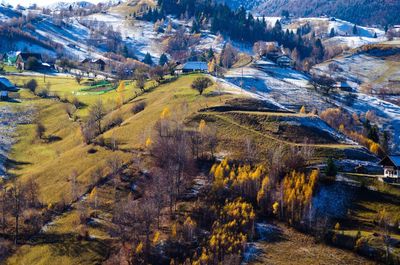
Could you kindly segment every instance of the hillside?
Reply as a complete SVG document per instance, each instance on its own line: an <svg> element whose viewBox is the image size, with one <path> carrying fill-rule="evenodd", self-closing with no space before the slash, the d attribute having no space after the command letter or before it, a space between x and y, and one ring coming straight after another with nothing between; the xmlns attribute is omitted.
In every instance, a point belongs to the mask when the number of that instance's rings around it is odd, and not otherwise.
<svg viewBox="0 0 400 265"><path fill-rule="evenodd" d="M226 3L236 8L241 5L243 5L248 8L253 8L255 12L264 15L281 15L283 10L287 10L296 17L318 16L324 14L346 20L357 24L366 25L377 25L396 24L400 23L400 18L398 15L398 10L400 10L400 5L399 1L359 0L354 1L340 0L331 1L319 0L302 1L298 0L263 0L256 4L252 1L242 0L244 1L226 1Z"/></svg>
<svg viewBox="0 0 400 265"><path fill-rule="evenodd" d="M244 8L235 11L214 1L192 0L114 0L96 4L91 0L73 2L66 1L45 7L0 7L0 264L81 265L151 264L156 265L179 265L260 264L283 265L346 264L350 265L383 263L397 265L400 261L400 171L395 170L400 158L400 120L400 30L392 25L386 33L380 25L356 25L349 19L362 19L365 12L376 4L375 0L359 7L360 14L350 13L353 7L365 2L347 3L341 0L322 2L313 0L304 8L298 0L221 1L235 8L243 4L246 9L268 11L269 16L246 12ZM347 20L319 15L325 9L355 14ZM280 14L284 7L299 14L285 18ZM391 19L383 7L376 16L381 20ZM367 22L374 18L374 14L361 24L379 24ZM386 5L397 9L397 3L390 2Z"/></svg>

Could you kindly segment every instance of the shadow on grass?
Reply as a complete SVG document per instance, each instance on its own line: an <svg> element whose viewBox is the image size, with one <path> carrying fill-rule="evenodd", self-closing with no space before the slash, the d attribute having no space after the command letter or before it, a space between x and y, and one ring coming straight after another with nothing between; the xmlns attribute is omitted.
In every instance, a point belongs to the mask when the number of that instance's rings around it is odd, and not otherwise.
<svg viewBox="0 0 400 265"><path fill-rule="evenodd" d="M5 161L5 166L8 172L11 169L21 169L22 166L28 165L32 164L30 162L18 161L12 159L6 158Z"/></svg>
<svg viewBox="0 0 400 265"><path fill-rule="evenodd" d="M1 102L14 103L20 103L22 102L18 100L13 98L10 98L6 99L0 100L0 102L3 101Z"/></svg>
<svg viewBox="0 0 400 265"><path fill-rule="evenodd" d="M256 228L257 236L258 240L269 243L276 243L284 241L288 240L287 239L284 234L281 228L277 226L272 224L262 223L258 223L257 225L256 223Z"/></svg>
<svg viewBox="0 0 400 265"><path fill-rule="evenodd" d="M46 136L45 141L47 141L49 143L57 142L62 140L62 138L58 136L54 135L51 135L47 137Z"/></svg>
<svg viewBox="0 0 400 265"><path fill-rule="evenodd" d="M109 255L110 243L105 240L101 240L92 238L88 239L81 239L77 234L69 233L63 234L49 233L34 236L28 244L32 246L38 245L42 245L46 244L50 246L51 250L55 255L60 256L79 257L83 257L86 255L97 256L101 259L104 259Z"/></svg>

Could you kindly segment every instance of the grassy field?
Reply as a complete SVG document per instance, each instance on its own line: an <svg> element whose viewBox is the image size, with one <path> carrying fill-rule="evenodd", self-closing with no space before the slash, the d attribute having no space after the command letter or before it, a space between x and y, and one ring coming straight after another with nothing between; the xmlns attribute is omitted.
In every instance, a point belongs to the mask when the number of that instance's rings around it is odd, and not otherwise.
<svg viewBox="0 0 400 265"><path fill-rule="evenodd" d="M173 118L183 119L190 126L197 126L201 118L218 128L218 135L224 149L241 148L240 143L247 137L254 138L262 148L274 147L278 144L301 145L293 139L294 134L278 135L273 132L283 118L308 118L304 114L247 112L227 113L199 112L200 109L223 105L229 100L244 96L220 93L216 84L209 88L201 95L189 86L199 74L181 76L175 81L152 88L153 84L148 84L148 91L126 103L122 107L113 109L115 97L120 96L114 91L102 95L84 94L75 96L87 106L77 111L80 116L86 115L88 107L100 98L110 111L105 119L118 115L122 117L123 123L119 126L107 131L103 135L106 141L115 138L121 151L112 151L102 147L83 144L79 122L70 119L65 110L66 104L54 99L42 99L25 90L20 91L21 102L17 107L33 107L36 111L32 124L19 125L17 142L12 148L8 165L9 173L23 181L32 176L39 185L40 200L46 204L51 204L71 201L71 179L73 174L77 176L79 195L88 194L97 180L108 173L107 160L117 155L124 164L130 163L135 155L131 152L143 147L147 137L151 137L154 126L165 108L169 109ZM79 208L87 199L82 199L72 205L72 210L64 213L51 223L45 231L31 239L29 243L18 248L17 252L7 260L7 264L93 264L100 263L106 258L112 239L107 234L107 225L89 228L90 239L80 239L78 226ZM114 202L114 189L107 183L97 188L103 205L98 211L98 219L109 221ZM86 85L79 86L73 78L46 77L46 81L51 83L50 92L72 95ZM342 151L354 147L335 143L319 143L317 137L314 142L320 162L337 151L339 157ZM46 129L43 139L37 139L35 131L36 122L42 123ZM131 109L139 102L146 102L146 108L135 115ZM12 81L22 84L33 77L11 76ZM262 127L258 127L245 122L252 119L263 119ZM133 84L129 84L123 92L128 96L137 90ZM44 86L43 77L36 77L40 87ZM96 175L100 167L106 170L100 176ZM135 170L129 169L130 174L134 174ZM302 135L308 133L301 130Z"/></svg>
<svg viewBox="0 0 400 265"><path fill-rule="evenodd" d="M115 109L118 103L121 99L125 102L133 98L140 93L140 89L136 88L135 82L126 82L128 83L123 91L118 92L113 90L101 95L90 93L81 92L82 89L88 86L88 80L84 79L79 85L74 78L68 77L52 77L46 76L45 78L42 76L8 76L9 79L19 87L23 87L25 83L32 79L36 80L38 84L38 90L44 88L49 85L50 92L56 94L62 98L67 98L70 102L75 97L84 105L75 113L79 116L83 116L87 115L87 107L95 103L96 101L101 100L107 109ZM154 86L154 82L148 82L147 88Z"/></svg>
<svg viewBox="0 0 400 265"><path fill-rule="evenodd" d="M159 119L160 115L164 108L168 108L172 114L177 118L185 118L194 114L200 109L223 104L227 100L238 96L226 94L219 95L216 91L216 85L207 89L201 97L197 91L190 88L192 81L200 75L194 74L181 77L174 82L163 85L137 98L133 101L129 103L109 114L110 116L116 114L121 115L124 119L123 125L105 133L105 139L115 137L120 147L125 150L135 148L139 148L143 146L147 138L151 136L154 125ZM134 105L141 101L145 102L147 106L143 111L137 114L133 115L131 110Z"/></svg>
<svg viewBox="0 0 400 265"><path fill-rule="evenodd" d="M65 104L51 99L41 99L33 95L29 92L24 91L20 93L23 100L22 104L34 108L36 111L33 124L19 125L17 136L17 142L13 147L9 155L9 159L8 166L10 174L24 181L28 178L32 177L39 183L39 192L41 201L46 204L59 202L62 200L69 200L71 175L76 174L83 193L92 183L92 179L94 172L99 166L103 166L108 157L112 155L118 155L125 161L129 160L129 156L121 152L112 152L103 148L85 145L81 136L79 124L70 120L65 110ZM36 122L42 123L46 129L44 139L37 139L35 130ZM89 150L95 148L96 154L89 154Z"/></svg>
<svg viewBox="0 0 400 265"><path fill-rule="evenodd" d="M314 238L296 231L281 224L277 224L278 231L272 236L270 241L257 243L257 247L261 253L259 253L257 259L247 264L256 265L266 264L283 265L307 265L312 264L329 265L356 264L371 265L376 263L358 256L352 252L324 245L325 244L316 244Z"/></svg>

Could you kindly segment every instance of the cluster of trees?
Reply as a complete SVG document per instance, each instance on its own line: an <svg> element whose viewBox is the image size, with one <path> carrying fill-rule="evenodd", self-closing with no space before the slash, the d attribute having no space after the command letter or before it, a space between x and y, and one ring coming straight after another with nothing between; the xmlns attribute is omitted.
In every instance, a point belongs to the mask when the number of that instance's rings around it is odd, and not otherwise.
<svg viewBox="0 0 400 265"><path fill-rule="evenodd" d="M1 218L0 216L1 230L3 235L10 235L10 237L14 239L14 244L18 244L18 240L24 235L24 237L37 233L49 217L46 210L38 198L38 186L36 182L33 178L29 178L26 182L22 183L22 182L13 181L12 183L5 184L1 187L0 194L0 204Z"/></svg>
<svg viewBox="0 0 400 265"><path fill-rule="evenodd" d="M227 5L208 2L203 2L195 0L180 1L158 0L159 9L152 9L142 17L142 18L154 21L168 14L171 14L179 17L182 16L188 19L193 18L193 24L192 32L199 32L199 28L206 28L210 23L212 32L225 34L234 40L252 43L259 41L275 41L292 52L295 60L301 62L307 58L309 64L314 64L324 60L325 51L320 39L316 38L314 33L307 37L305 36L310 33L311 29L310 25L306 24L299 28L296 33L288 30L284 31L279 19L273 27L269 28L265 19L255 18L242 7L235 11L231 10Z"/></svg>
<svg viewBox="0 0 400 265"><path fill-rule="evenodd" d="M40 88L39 87L37 81L34 79L32 79L30 80L24 84L24 87L28 89L34 94L40 97L45 98L49 96L50 92L51 83L50 82L46 82L44 86Z"/></svg>
<svg viewBox="0 0 400 265"><path fill-rule="evenodd" d="M376 116L373 111L369 111L363 115L358 115L357 113L353 113L353 115L349 115L348 113L341 109L337 108L329 108L320 113L320 118L327 122L331 126L335 128L352 139L365 146L372 152L378 155L382 155L389 152L389 136L387 132L381 132L376 124L370 124L376 120Z"/></svg>
<svg viewBox="0 0 400 265"><path fill-rule="evenodd" d="M213 165L210 171L212 182L211 199L217 209L222 208L221 212L217 213L217 217L212 227L213 229L208 241L199 259L206 258L213 264L217 261L226 261L225 258L231 259L232 255L238 257L243 253L243 246L253 235L253 222L257 213L261 216L274 216L286 221L290 224L295 226L302 225L305 220L309 221L307 225L311 229L314 220L311 216L312 210L312 199L317 189L319 171L313 170L308 173L292 170L277 181L270 177L271 170L263 164L254 165L246 164L237 166L226 159ZM216 206L228 198L237 198L227 202L221 206Z"/></svg>
<svg viewBox="0 0 400 265"><path fill-rule="evenodd" d="M202 249L201 253L196 253L191 264L220 264L220 262L229 262L229 264L239 264L241 260L241 256L240 254L244 252L246 242L254 236L254 223L256 215L252 205L240 198L234 200L226 203L218 214L218 218L213 224L211 234L206 244Z"/></svg>

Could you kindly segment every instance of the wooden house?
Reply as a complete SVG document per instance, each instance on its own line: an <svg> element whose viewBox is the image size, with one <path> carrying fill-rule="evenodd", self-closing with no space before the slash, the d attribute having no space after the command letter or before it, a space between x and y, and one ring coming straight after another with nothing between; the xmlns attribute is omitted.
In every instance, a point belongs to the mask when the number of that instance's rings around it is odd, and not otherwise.
<svg viewBox="0 0 400 265"><path fill-rule="evenodd" d="M17 69L22 70L36 70L42 67L42 57L40 53L32 53L26 52L22 52L18 54L16 60L16 65ZM28 62L31 60L32 60L32 62Z"/></svg>
<svg viewBox="0 0 400 265"><path fill-rule="evenodd" d="M207 62L203 62L193 61L192 62L188 62L183 64L178 65L175 70L175 71L177 74L181 74L195 72L208 73L208 66Z"/></svg>
<svg viewBox="0 0 400 265"><path fill-rule="evenodd" d="M390 155L388 156L387 156L378 163L382 166L383 166L384 170L384 178L390 180L398 182L400 179L400 155Z"/></svg>
<svg viewBox="0 0 400 265"><path fill-rule="evenodd" d="M9 81L6 77L0 76L0 100L8 100L9 98L9 93L12 92L18 92L19 89Z"/></svg>
<svg viewBox="0 0 400 265"><path fill-rule="evenodd" d="M82 65L87 68L91 70L104 71L105 69L106 63L104 60L100 59L94 59L86 58L81 62L81 66Z"/></svg>

